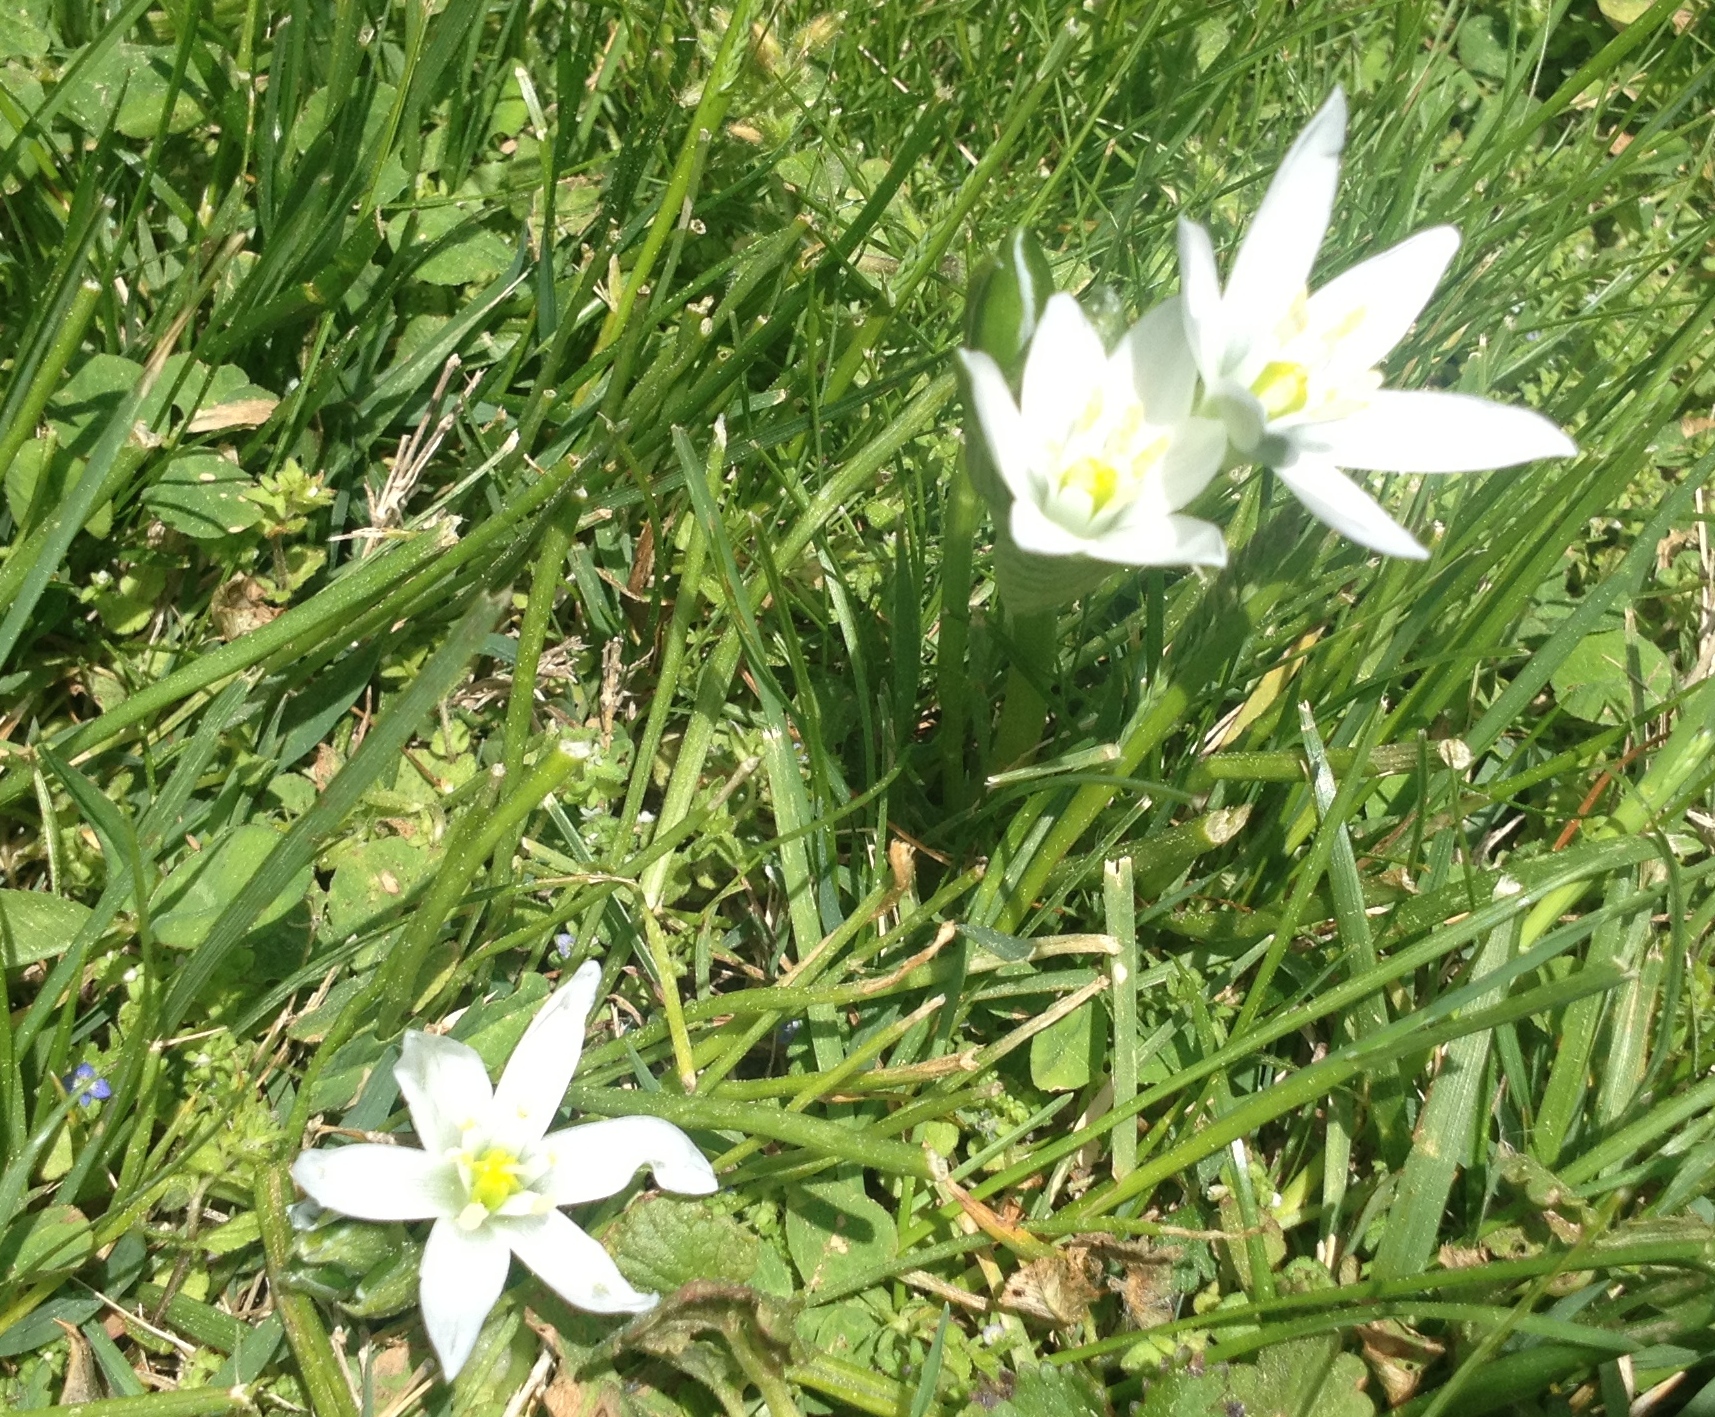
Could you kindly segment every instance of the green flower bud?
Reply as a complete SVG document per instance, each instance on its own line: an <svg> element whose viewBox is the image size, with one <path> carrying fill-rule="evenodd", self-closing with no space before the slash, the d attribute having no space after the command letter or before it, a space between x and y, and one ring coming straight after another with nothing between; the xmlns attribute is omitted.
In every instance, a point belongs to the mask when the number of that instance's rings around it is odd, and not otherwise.
<svg viewBox="0 0 1715 1417"><path fill-rule="evenodd" d="M389 1317L417 1303L422 1248L402 1236L399 1249L363 1276L349 1300L341 1301L341 1307L354 1317L375 1319Z"/></svg>
<svg viewBox="0 0 1715 1417"><path fill-rule="evenodd" d="M296 1245L298 1256L306 1266L314 1268L334 1266L347 1272L354 1282L388 1260L411 1241L401 1225L383 1225L367 1222L337 1220L298 1234Z"/></svg>
<svg viewBox="0 0 1715 1417"><path fill-rule="evenodd" d="M1054 288L1052 274L1039 244L1027 230L1020 228L1013 232L996 256L984 260L972 277L967 298L965 346L990 354L1012 382L1016 382L1038 320Z"/></svg>
<svg viewBox="0 0 1715 1417"><path fill-rule="evenodd" d="M967 294L965 346L991 355L1016 391L1028 348L1042 312L1054 290L1051 271L1039 244L1026 229L1015 229L994 257L986 258L973 274ZM965 468L973 487L985 501L997 523L1002 525L1012 498L992 464L978 428L974 408L966 388L967 428L973 431L965 440Z"/></svg>

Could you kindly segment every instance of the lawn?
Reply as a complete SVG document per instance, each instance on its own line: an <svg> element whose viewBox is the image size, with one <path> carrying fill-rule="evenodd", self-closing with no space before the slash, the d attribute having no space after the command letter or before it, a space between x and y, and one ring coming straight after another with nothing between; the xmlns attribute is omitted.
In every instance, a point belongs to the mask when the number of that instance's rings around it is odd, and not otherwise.
<svg viewBox="0 0 1715 1417"><path fill-rule="evenodd" d="M79 1404L104 1417L312 1411L320 1417L812 1417L1246 1417L1715 1414L1715 890L1715 567L1705 487L1715 469L1715 48L1708 12L1669 0L1117 0L857 7L558 0L14 0L0 31L0 1410ZM1229 455L1177 503L1224 546L1225 566L1032 560L1025 578L963 344L1014 357L1051 285L1076 296L1107 344L1180 288L1180 219L1203 223L1225 273L1293 139L1339 88L1350 113L1339 187L1311 286L1440 223L1463 237L1430 301L1381 366L1390 389L1475 394L1563 427L1578 453L1458 476L1353 473L1427 557L1380 556L1313 517L1292 474ZM499 1252L495 1299L446 1246L494 1234L563 1095L568 1216L601 1245L553 1284ZM304 1200L330 1155L396 1165L445 1125L472 1208L418 1209L378 1184L375 1221ZM529 1139L475 1144L456 1079L430 1056L536 1092ZM469 1308L456 1359L432 1314ZM631 1292L661 1297L646 1313L585 1311Z"/></svg>

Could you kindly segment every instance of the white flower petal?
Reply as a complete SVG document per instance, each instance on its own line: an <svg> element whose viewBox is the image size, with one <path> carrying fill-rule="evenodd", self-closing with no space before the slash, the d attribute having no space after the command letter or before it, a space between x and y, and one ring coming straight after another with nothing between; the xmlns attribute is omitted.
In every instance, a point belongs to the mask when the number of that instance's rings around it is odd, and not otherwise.
<svg viewBox="0 0 1715 1417"><path fill-rule="evenodd" d="M1341 330L1330 363L1343 370L1360 371L1376 366L1403 337L1430 298L1460 244L1459 232L1449 225L1421 231L1336 277L1310 296L1307 312L1312 329Z"/></svg>
<svg viewBox="0 0 1715 1417"><path fill-rule="evenodd" d="M1337 87L1292 145L1275 174L1237 255L1224 291L1224 309L1253 329L1271 329L1304 289L1329 222L1337 185L1346 124L1346 107L1343 92Z"/></svg>
<svg viewBox="0 0 1715 1417"><path fill-rule="evenodd" d="M601 977L601 965L590 959L556 991L533 1018L507 1064L494 1094L494 1123L508 1139L520 1146L535 1142L545 1134L558 1109L581 1056L586 1025Z"/></svg>
<svg viewBox="0 0 1715 1417"><path fill-rule="evenodd" d="M1337 421L1296 430L1295 443L1340 466L1404 472L1451 473L1492 469L1544 458L1575 456L1577 447L1554 423L1533 411L1464 394L1427 391L1378 391L1364 409Z"/></svg>
<svg viewBox="0 0 1715 1417"><path fill-rule="evenodd" d="M1228 557L1220 528L1199 519L1176 514L1140 514L1124 519L1083 547L1089 557L1113 564L1133 566L1180 565L1224 566Z"/></svg>
<svg viewBox="0 0 1715 1417"><path fill-rule="evenodd" d="M1190 413L1198 371L1187 342L1181 298L1176 296L1160 303L1134 323L1110 357L1110 381L1121 386L1141 403L1149 422L1163 426L1178 422Z"/></svg>
<svg viewBox="0 0 1715 1417"><path fill-rule="evenodd" d="M465 1231L450 1220L441 1220L432 1228L421 1261L419 1300L425 1326L447 1380L457 1376L472 1352L487 1316L504 1287L512 1254L507 1241L492 1222L473 1231Z"/></svg>
<svg viewBox="0 0 1715 1417"><path fill-rule="evenodd" d="M301 1152L291 1168L293 1179L320 1206L353 1218L375 1221L410 1221L450 1215L458 1208L454 1196L456 1177L451 1163L418 1149L380 1144L355 1144Z"/></svg>
<svg viewBox="0 0 1715 1417"><path fill-rule="evenodd" d="M1427 559L1428 552L1371 497L1331 465L1301 458L1289 467L1276 468L1279 478L1315 517L1342 534L1368 548L1388 555L1412 559Z"/></svg>
<svg viewBox="0 0 1715 1417"><path fill-rule="evenodd" d="M427 1151L437 1155L459 1145L463 1129L487 1118L493 1093L484 1064L472 1048L448 1037L415 1031L405 1033L394 1074L411 1114L414 1129Z"/></svg>
<svg viewBox="0 0 1715 1417"><path fill-rule="evenodd" d="M1204 418L1187 418L1172 430L1172 439L1156 472L1161 480L1166 507L1175 510L1185 506L1205 489L1219 471L1226 452L1227 434L1222 422Z"/></svg>
<svg viewBox="0 0 1715 1417"><path fill-rule="evenodd" d="M636 1291L620 1272L601 1245L559 1211L550 1211L537 1217L496 1219L489 1224L509 1242L513 1252L561 1297L574 1306L595 1313L640 1313L656 1306L657 1296Z"/></svg>
<svg viewBox="0 0 1715 1417"><path fill-rule="evenodd" d="M606 1119L551 1133L543 1140L542 1153L553 1167L540 1188L558 1205L578 1204L611 1196L625 1187L640 1168L649 1166L659 1187L684 1194L707 1195L719 1187L712 1167L688 1135L672 1124L660 1118L640 1116Z"/></svg>
<svg viewBox="0 0 1715 1417"><path fill-rule="evenodd" d="M1100 338L1074 297L1062 291L1050 297L1030 345L1022 377L1020 408L1033 444L1063 438L1074 420L1085 411L1092 394L1101 387L1108 359Z"/></svg>
<svg viewBox="0 0 1715 1417"><path fill-rule="evenodd" d="M1181 217L1177 225L1178 250L1181 288L1180 299L1186 337L1194 361L1206 381L1219 376L1226 354L1226 326L1224 321L1218 271L1209 234L1201 225Z"/></svg>
<svg viewBox="0 0 1715 1417"><path fill-rule="evenodd" d="M1002 480L1015 497L1030 497L1037 486L1025 424L998 365L991 356L981 351L959 350L958 356L969 378L972 397L985 447Z"/></svg>
<svg viewBox="0 0 1715 1417"><path fill-rule="evenodd" d="M1048 518L1033 501L1020 497L1013 502L1010 512L1009 525L1013 541L1020 550L1040 556L1069 556L1086 554L1087 542Z"/></svg>
<svg viewBox="0 0 1715 1417"><path fill-rule="evenodd" d="M1234 448L1248 457L1256 457L1268 425L1267 414L1260 400L1241 384L1229 380L1216 382L1207 391L1202 407L1203 414L1220 419Z"/></svg>

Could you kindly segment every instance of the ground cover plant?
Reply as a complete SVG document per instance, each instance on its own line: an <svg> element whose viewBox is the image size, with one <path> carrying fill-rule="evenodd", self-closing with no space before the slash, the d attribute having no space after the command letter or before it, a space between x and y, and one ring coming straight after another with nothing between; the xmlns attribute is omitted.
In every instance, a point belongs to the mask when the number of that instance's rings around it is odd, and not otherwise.
<svg viewBox="0 0 1715 1417"><path fill-rule="evenodd" d="M158 1417L250 1409L338 1414L1075 1414L1715 1412L1715 1089L1709 1046L1715 583L1704 486L1715 467L1708 17L1628 1L874 6L317 1L30 0L0 16L0 945L0 1404ZM1311 516L1285 474L1224 468L1176 512L1220 529L1226 566L1064 567L1020 614L957 350L1002 338L1008 278L1071 291L1109 341L1179 288L1178 218L1202 222L1224 275L1282 154L1338 87L1351 111L1343 174L1312 285L1443 222L1464 237L1434 297L1383 366L1389 388L1454 390L1541 412L1576 440L1577 457L1456 478L1356 475L1428 559L1379 557ZM562 1165L553 1127L631 1119L571 1162L614 1184L541 1191L610 1256L627 1314L584 1313L539 1279L527 1243L447 1382L419 1306L424 1247L465 1213L443 1199L371 1224L302 1204L340 1149L430 1146L418 1058L470 1056L530 1101L540 1172L492 1145L464 1159L472 1233ZM581 1058L544 1054L528 1024L594 997Z"/></svg>

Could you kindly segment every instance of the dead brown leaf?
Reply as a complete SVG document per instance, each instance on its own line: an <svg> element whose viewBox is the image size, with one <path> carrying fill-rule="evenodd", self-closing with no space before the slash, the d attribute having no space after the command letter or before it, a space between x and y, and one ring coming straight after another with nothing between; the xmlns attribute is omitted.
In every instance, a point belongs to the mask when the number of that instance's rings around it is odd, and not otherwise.
<svg viewBox="0 0 1715 1417"><path fill-rule="evenodd" d="M1445 1353L1445 1345L1416 1331L1399 1320L1386 1319L1357 1327L1364 1357L1384 1389L1390 1407L1398 1407L1412 1398L1421 1384L1424 1370Z"/></svg>
<svg viewBox="0 0 1715 1417"><path fill-rule="evenodd" d="M280 609L268 602L265 588L260 581L246 575L238 575L217 588L211 600L210 614L221 640L230 642L269 623L281 613Z"/></svg>
<svg viewBox="0 0 1715 1417"><path fill-rule="evenodd" d="M266 423L280 402L272 397L235 400L201 409L188 421L187 432L194 434L220 431L237 428L254 428Z"/></svg>
<svg viewBox="0 0 1715 1417"><path fill-rule="evenodd" d="M99 1373L90 1344L76 1325L62 1319L54 1320L65 1334L68 1346L68 1358L60 1405L65 1406L99 1400L104 1396Z"/></svg>
<svg viewBox="0 0 1715 1417"><path fill-rule="evenodd" d="M1030 1261L1008 1278L1000 1302L1003 1308L1045 1321L1057 1327L1070 1327L1081 1323L1100 1294L1100 1266L1087 1247L1073 1244L1051 1255Z"/></svg>

